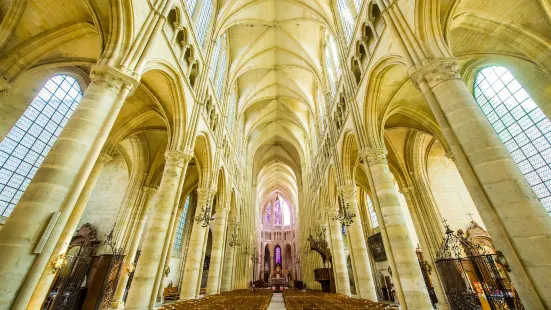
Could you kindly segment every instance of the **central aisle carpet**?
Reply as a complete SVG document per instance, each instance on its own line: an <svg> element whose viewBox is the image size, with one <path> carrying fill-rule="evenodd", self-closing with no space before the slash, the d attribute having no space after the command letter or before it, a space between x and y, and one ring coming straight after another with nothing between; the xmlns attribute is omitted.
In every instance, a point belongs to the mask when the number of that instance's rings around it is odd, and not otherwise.
<svg viewBox="0 0 551 310"><path fill-rule="evenodd" d="M273 310L286 309L282 293L274 293L272 297L271 301L269 305L268 310Z"/></svg>

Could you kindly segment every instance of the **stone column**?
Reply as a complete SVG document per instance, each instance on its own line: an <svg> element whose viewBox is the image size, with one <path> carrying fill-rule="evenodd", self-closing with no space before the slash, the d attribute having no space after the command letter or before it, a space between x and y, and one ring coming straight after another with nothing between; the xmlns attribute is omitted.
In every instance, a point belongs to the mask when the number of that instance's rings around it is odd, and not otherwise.
<svg viewBox="0 0 551 310"><path fill-rule="evenodd" d="M394 281L402 309L428 310L432 309L432 307L420 268L413 243L412 243L399 200L397 191L393 181L393 177L389 169L386 157L386 150L382 149L366 149L362 154L366 159L372 178L374 189L378 203L376 206L379 210L381 217L380 225L382 233L384 229L383 239L386 251L391 253L389 260L393 266L392 271Z"/></svg>
<svg viewBox="0 0 551 310"><path fill-rule="evenodd" d="M508 151L484 115L460 76L459 67L455 59L441 58L429 62L423 66L411 68L410 73L412 79L424 95L444 134L454 156L457 167L497 248L503 252L512 270L510 274L525 307L532 309L551 308L551 285L548 279L551 272L551 219Z"/></svg>
<svg viewBox="0 0 551 310"><path fill-rule="evenodd" d="M226 292L231 290L232 288L234 264L235 247L229 245L231 234L236 224L230 223L228 226L227 232L228 232L225 251L223 269L222 273L221 292Z"/></svg>
<svg viewBox="0 0 551 310"><path fill-rule="evenodd" d="M74 208L62 232L54 250L52 256L56 253L59 255L65 253L72 238L93 191L106 163L112 160L112 157L103 153L99 155L93 168ZM31 272L28 276L13 306L15 308L21 307L24 308L25 304L28 309L40 308L46 296L49 292L50 287L55 277L55 271L51 264L47 264L41 274ZM40 276L38 281L30 279ZM31 271L39 271L34 266ZM36 286L32 286L33 282Z"/></svg>
<svg viewBox="0 0 551 310"><path fill-rule="evenodd" d="M335 220L329 219L329 234L331 242L332 254L332 266L334 273L335 277L336 287L337 293L342 294L347 296L351 296L350 281L346 261L346 256L344 250L343 238L342 233L342 227L340 222ZM333 215L328 215L331 217Z"/></svg>
<svg viewBox="0 0 551 310"><path fill-rule="evenodd" d="M364 234L363 234L361 218L359 217L360 211L357 202L357 197L355 184L341 188L343 194L345 203L347 203L351 212L357 215L354 219L354 221L347 229L349 233L350 241L350 249L352 253L353 266L355 270L356 278L356 285L358 297L364 299L368 299L373 301L377 301L377 296L373 278L371 264L369 259L367 246Z"/></svg>
<svg viewBox="0 0 551 310"><path fill-rule="evenodd" d="M430 261L432 269L433 270L429 276L431 280L438 300L437 307L439 309L449 309L449 305L443 289L442 285L438 276L438 271L434 262L435 256L432 255L439 249L431 249L428 241L427 240L425 231L422 226L417 211L415 199L412 197L414 189L413 187L401 188L400 191L404 196L418 237L422 251L423 249L424 258ZM438 237L443 240L445 234L441 233Z"/></svg>
<svg viewBox="0 0 551 310"><path fill-rule="evenodd" d="M156 298L157 292L153 292L158 272L160 264L166 260L166 238L170 238L169 233L169 223L174 212L176 212L178 207L176 195L179 191L179 187L183 184L182 179L185 175L185 171L189 162L192 157L188 154L178 151L172 150L168 150L166 154L166 161L162 179L159 188L155 206L152 210L151 216L141 249L141 253L127 298L125 309L149 309L151 303Z"/></svg>
<svg viewBox="0 0 551 310"><path fill-rule="evenodd" d="M220 294L220 287L222 264L224 250L224 246L227 218L229 209L223 209L216 212L214 222L212 226L212 243L210 263L207 285L206 295Z"/></svg>
<svg viewBox="0 0 551 310"><path fill-rule="evenodd" d="M123 298L129 278L129 274L128 269L130 265L134 263L136 254L138 249L145 225L148 216L157 190L155 188L143 187L142 191L144 196L143 202L136 228L128 249L117 288L112 303L112 309L124 309L124 303Z"/></svg>
<svg viewBox="0 0 551 310"><path fill-rule="evenodd" d="M202 270L204 247L207 239L208 227L202 227L203 223L199 223L194 220L185 264L181 290L180 295L180 300L196 299L199 295L200 277ZM195 216L199 216L205 207L208 199L212 191L204 187L197 189L197 204ZM211 216L208 214L204 216Z"/></svg>
<svg viewBox="0 0 551 310"><path fill-rule="evenodd" d="M114 69L104 66L93 66L91 76L92 82L88 87L81 101L48 154L16 207L0 231L0 256L2 260L0 267L0 309L10 309L25 280L28 275L41 275L53 256L58 254L53 252L110 131L126 98L137 81ZM37 256L35 250L43 235L44 230L56 212L60 212L47 241ZM26 300L30 295L26 291L16 309L26 309ZM34 287L40 276L32 276L26 286Z"/></svg>

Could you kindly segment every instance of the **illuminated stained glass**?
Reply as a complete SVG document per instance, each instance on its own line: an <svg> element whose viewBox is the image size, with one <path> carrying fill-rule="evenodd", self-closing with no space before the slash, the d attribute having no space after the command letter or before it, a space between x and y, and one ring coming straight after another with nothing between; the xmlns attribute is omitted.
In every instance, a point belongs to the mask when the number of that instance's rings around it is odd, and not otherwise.
<svg viewBox="0 0 551 310"><path fill-rule="evenodd" d="M275 249L275 260L276 264L280 264L280 266L282 261L281 258L281 249L278 245Z"/></svg>
<svg viewBox="0 0 551 310"><path fill-rule="evenodd" d="M265 224L267 227L270 223L271 219L271 204L268 204L268 205L265 212Z"/></svg>
<svg viewBox="0 0 551 310"><path fill-rule="evenodd" d="M0 216L9 216L24 192L78 104L82 98L82 90L77 80L67 75L58 75L51 78L41 90L5 138L0 145Z"/></svg>
<svg viewBox="0 0 551 310"><path fill-rule="evenodd" d="M476 77L474 89L474 95L479 106L506 147L540 200L551 215L551 123L532 99L510 72L506 68L499 66L492 66L480 70Z"/></svg>
<svg viewBox="0 0 551 310"><path fill-rule="evenodd" d="M274 226L281 226L282 222L282 214L280 201L278 197L275 202L274 207Z"/></svg>

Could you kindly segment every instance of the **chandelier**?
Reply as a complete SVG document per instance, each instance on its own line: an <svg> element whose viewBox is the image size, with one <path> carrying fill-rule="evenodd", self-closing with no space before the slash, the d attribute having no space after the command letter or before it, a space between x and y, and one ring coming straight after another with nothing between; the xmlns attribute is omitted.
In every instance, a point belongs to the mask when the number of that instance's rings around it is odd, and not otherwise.
<svg viewBox="0 0 551 310"><path fill-rule="evenodd" d="M253 263L258 264L260 260L260 255L258 251L256 246L255 246L252 253L250 255L251 259Z"/></svg>
<svg viewBox="0 0 551 310"><path fill-rule="evenodd" d="M351 225L354 221L354 217L356 217L356 214L351 212L349 204L344 202L344 199L341 194L338 199L339 205L339 209L338 211L332 219L336 221L340 221L343 225L347 227Z"/></svg>
<svg viewBox="0 0 551 310"><path fill-rule="evenodd" d="M198 216L195 217L195 221L198 223L202 223L202 227L206 227L209 226L210 222L214 220L214 217L211 216L211 214L210 199L207 199L206 204L206 206L202 207L201 212Z"/></svg>
<svg viewBox="0 0 551 310"><path fill-rule="evenodd" d="M233 248L233 247L240 246L240 243L238 239L238 229L237 225L234 225L234 227L233 231L231 235L231 238L229 242L229 246Z"/></svg>

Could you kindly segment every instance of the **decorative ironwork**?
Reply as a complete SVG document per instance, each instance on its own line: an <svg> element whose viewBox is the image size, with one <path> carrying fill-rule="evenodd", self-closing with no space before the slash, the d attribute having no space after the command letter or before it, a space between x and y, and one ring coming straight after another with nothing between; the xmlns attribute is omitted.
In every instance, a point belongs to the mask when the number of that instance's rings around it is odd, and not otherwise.
<svg viewBox="0 0 551 310"><path fill-rule="evenodd" d="M466 310L486 308L494 310L525 309L507 273L508 267L501 262L498 254L494 253L492 242L483 245L473 242L461 229L456 232L450 229L449 225L445 224L446 233L435 263L442 281L444 289L452 310ZM477 223L472 221L468 231L483 231Z"/></svg>
<svg viewBox="0 0 551 310"><path fill-rule="evenodd" d="M237 225L234 225L233 231L231 235L231 238L229 242L229 246L232 247L240 246L240 243L238 237L238 229Z"/></svg>
<svg viewBox="0 0 551 310"><path fill-rule="evenodd" d="M81 294L81 287L86 278L87 273L92 260L92 257L95 253L99 242L95 240L96 236L96 232L88 222L82 226L77 232L76 236L72 238L66 253L71 253L71 255L62 254L63 260L57 260L60 267L57 271L56 278L42 309L51 309L70 310L80 306L76 304Z"/></svg>
<svg viewBox="0 0 551 310"><path fill-rule="evenodd" d="M210 222L214 220L214 218L211 214L210 198L207 198L205 205L201 209L201 214L195 217L195 221L198 223L202 223L202 227L206 227L210 225Z"/></svg>
<svg viewBox="0 0 551 310"><path fill-rule="evenodd" d="M103 285L98 309L111 309L113 299L120 277L124 263L124 255L120 254L113 254L110 263L107 276Z"/></svg>
<svg viewBox="0 0 551 310"><path fill-rule="evenodd" d="M98 301L100 301L96 304L100 306L96 309L111 309L112 302L120 277L124 263L125 256L121 248L116 248L115 242L113 241L114 237L114 231L115 225L113 225L112 229L103 244L103 246L107 246L110 250L112 255L110 263L108 268L107 275L104 281Z"/></svg>
<svg viewBox="0 0 551 310"><path fill-rule="evenodd" d="M311 232L307 240L310 246L310 251L314 251L320 254L323 261L325 267L327 260L331 265L332 261L332 258L328 243L325 238L326 234L326 228L318 227L315 233L315 238Z"/></svg>
<svg viewBox="0 0 551 310"><path fill-rule="evenodd" d="M341 222L343 226L347 227L351 225L354 221L354 217L356 217L356 214L351 212L349 204L344 202L344 198L342 196L342 192L338 199L339 205L339 209L338 211L332 219L332 220L339 221Z"/></svg>

